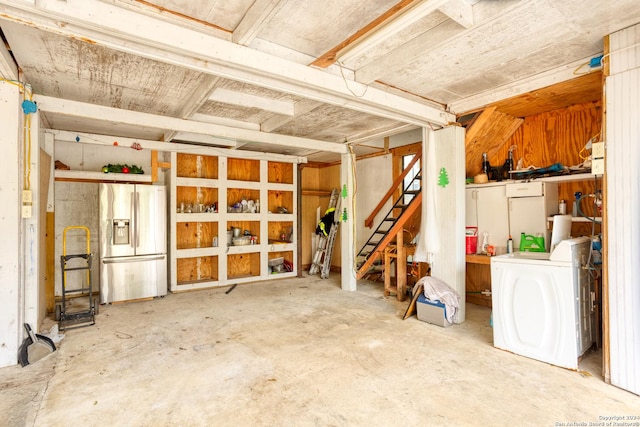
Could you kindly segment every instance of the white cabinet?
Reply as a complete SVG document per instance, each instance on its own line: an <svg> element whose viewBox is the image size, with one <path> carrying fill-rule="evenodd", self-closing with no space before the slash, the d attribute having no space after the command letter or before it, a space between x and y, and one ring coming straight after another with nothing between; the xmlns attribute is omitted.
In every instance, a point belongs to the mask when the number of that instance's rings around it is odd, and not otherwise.
<svg viewBox="0 0 640 427"><path fill-rule="evenodd" d="M508 202L509 227L514 243L514 249L519 250L521 232L527 235L544 235L546 251L549 249L551 231L548 226L547 217L558 213L558 183L535 181L533 182L511 182L506 184L506 194Z"/></svg>
<svg viewBox="0 0 640 427"><path fill-rule="evenodd" d="M297 225L297 174L290 156L282 156L282 160L266 160L258 158L247 158L244 152L242 158L206 155L203 149L201 154L195 149L188 153L172 153L169 236L170 244L170 291L175 292L285 277L296 276L297 253L295 240ZM255 244L231 245L227 232L232 228L237 228L251 236ZM272 274L269 261L282 258L293 266L292 271ZM259 201L259 211L239 208L239 202ZM230 212L228 207L238 205L239 212ZM191 212L182 212L181 205ZM212 212L212 206L217 206L217 212Z"/></svg>
<svg viewBox="0 0 640 427"><path fill-rule="evenodd" d="M482 250L483 233L488 233L488 244L495 246L498 253L504 252L509 235L511 235L514 243L514 251L519 249L521 232L527 235L541 235L545 237L545 243L547 250L550 242L550 231L547 218L557 213L558 205L558 184L554 182L520 182L506 181L506 182L472 185L468 185L465 191L466 203L466 226L478 226L478 253Z"/></svg>
<svg viewBox="0 0 640 427"><path fill-rule="evenodd" d="M501 253L506 251L506 246L509 235L509 220L507 199L505 189L505 183L489 183L491 184L468 185L465 190L465 195L466 201L465 208L466 226L478 226L478 252L481 252L484 233L488 233L488 243L496 247L497 251Z"/></svg>

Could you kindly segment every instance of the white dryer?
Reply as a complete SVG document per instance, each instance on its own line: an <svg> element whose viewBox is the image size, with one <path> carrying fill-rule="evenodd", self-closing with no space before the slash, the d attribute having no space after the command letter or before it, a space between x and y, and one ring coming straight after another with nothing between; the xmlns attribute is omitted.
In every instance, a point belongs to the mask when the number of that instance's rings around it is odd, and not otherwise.
<svg viewBox="0 0 640 427"><path fill-rule="evenodd" d="M582 268L588 259L590 241L588 237L563 240L552 253L519 252L493 257L491 263L493 324L494 346L521 355L569 369L577 369L580 356L591 347L594 339L593 326L594 318L591 301L591 279L588 271Z"/></svg>

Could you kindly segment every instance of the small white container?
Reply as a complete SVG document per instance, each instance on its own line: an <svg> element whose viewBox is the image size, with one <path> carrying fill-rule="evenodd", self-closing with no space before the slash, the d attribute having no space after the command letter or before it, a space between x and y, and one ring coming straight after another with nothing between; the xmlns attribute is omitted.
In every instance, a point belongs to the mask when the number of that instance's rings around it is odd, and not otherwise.
<svg viewBox="0 0 640 427"><path fill-rule="evenodd" d="M559 215L566 215L566 204L565 200L560 200L558 207L558 211Z"/></svg>

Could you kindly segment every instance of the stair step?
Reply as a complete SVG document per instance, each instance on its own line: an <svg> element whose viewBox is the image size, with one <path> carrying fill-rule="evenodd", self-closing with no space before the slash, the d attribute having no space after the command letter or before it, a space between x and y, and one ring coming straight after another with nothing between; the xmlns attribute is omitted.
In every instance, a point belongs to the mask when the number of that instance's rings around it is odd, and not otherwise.
<svg viewBox="0 0 640 427"><path fill-rule="evenodd" d="M393 217L389 217L387 218L386 218L382 221L390 221L394 222L398 219Z"/></svg>
<svg viewBox="0 0 640 427"><path fill-rule="evenodd" d="M420 190L408 190L403 194L407 195L405 194L416 195L418 194L422 191Z"/></svg>

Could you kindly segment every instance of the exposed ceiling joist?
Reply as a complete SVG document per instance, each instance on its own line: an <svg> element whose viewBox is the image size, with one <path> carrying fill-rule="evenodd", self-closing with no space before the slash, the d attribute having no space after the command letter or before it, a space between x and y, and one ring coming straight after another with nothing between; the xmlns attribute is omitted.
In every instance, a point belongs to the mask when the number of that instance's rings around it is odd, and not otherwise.
<svg viewBox="0 0 640 427"><path fill-rule="evenodd" d="M183 107L180 112L179 117L186 119L190 119L206 101L220 80L220 78L216 76L206 76L198 86L192 93L187 103ZM171 141L175 137L175 132L166 132L164 136L164 141ZM225 123L217 123L221 125Z"/></svg>
<svg viewBox="0 0 640 427"><path fill-rule="evenodd" d="M294 63L157 19L140 15L98 0L40 0L37 7L15 0L9 0L11 5L0 5L0 12L7 18L21 24L31 25L62 35L84 39L107 47L163 62L171 63L191 69L265 87L378 116L422 126L433 124L442 126L455 121L455 116L435 107L394 95L375 88L346 81L342 78L304 65ZM100 17L100 26L94 25L96 15Z"/></svg>
<svg viewBox="0 0 640 427"><path fill-rule="evenodd" d="M4 43L0 43L0 76L6 79L13 80L18 80L18 69L14 60Z"/></svg>
<svg viewBox="0 0 640 427"><path fill-rule="evenodd" d="M218 146L225 147L234 148L238 145L237 141L233 139L221 138L214 136L195 133L189 132L176 132L172 139L174 141L183 141L185 142L202 144L210 146Z"/></svg>
<svg viewBox="0 0 640 427"><path fill-rule="evenodd" d="M276 100L247 93L235 91L223 88L216 88L208 98L211 101L235 105L250 108L255 108L281 115L290 116L294 116L294 102L280 100Z"/></svg>
<svg viewBox="0 0 640 427"><path fill-rule="evenodd" d="M350 43L338 52L336 56L336 60L347 62L361 55L362 53L370 50L414 23L437 10L441 7L447 4L450 0L421 0L404 9L372 28L364 35L354 42Z"/></svg>
<svg viewBox="0 0 640 427"><path fill-rule="evenodd" d="M232 42L246 46L250 44L264 26L268 24L270 20L280 9L285 1L282 0L256 0L247 12L235 29L232 36Z"/></svg>
<svg viewBox="0 0 640 427"><path fill-rule="evenodd" d="M260 125L260 129L265 132L270 132L283 126L288 123L296 117L304 114L310 111L323 104L317 101L309 100L304 99L304 100L299 101L294 104L294 114L291 116L273 116L265 121Z"/></svg>
<svg viewBox="0 0 640 427"><path fill-rule="evenodd" d="M449 0L446 4L439 8L439 11L443 13L456 22L465 28L470 28L474 25L473 9L471 4L464 0Z"/></svg>
<svg viewBox="0 0 640 427"><path fill-rule="evenodd" d="M348 151L343 144L327 142L292 136L273 134L252 130L235 128L181 119L107 107L86 103L36 95L34 98L40 111L68 116L72 116L95 120L108 121L136 126L160 129L171 129L175 131L202 134L227 139L278 145L297 148L320 149L324 151L343 154Z"/></svg>
<svg viewBox="0 0 640 427"><path fill-rule="evenodd" d="M215 147L202 147L186 144L164 142L135 138L118 137L119 148L127 148L134 144L139 144L142 149L146 149L169 152L187 152L191 154L197 154L210 155L213 153L218 153L229 156L232 152L228 149ZM74 132L51 129L47 129L45 132L54 136L55 141L59 141L109 146L113 146L113 136L95 134L82 132ZM245 158L294 161L296 163L307 163L306 157L281 154L247 151L234 151L232 156Z"/></svg>
<svg viewBox="0 0 640 427"><path fill-rule="evenodd" d="M242 129L256 130L260 130L260 125L256 123L252 123L233 119L218 117L213 116L199 113L197 113L188 118L195 121L232 127Z"/></svg>

